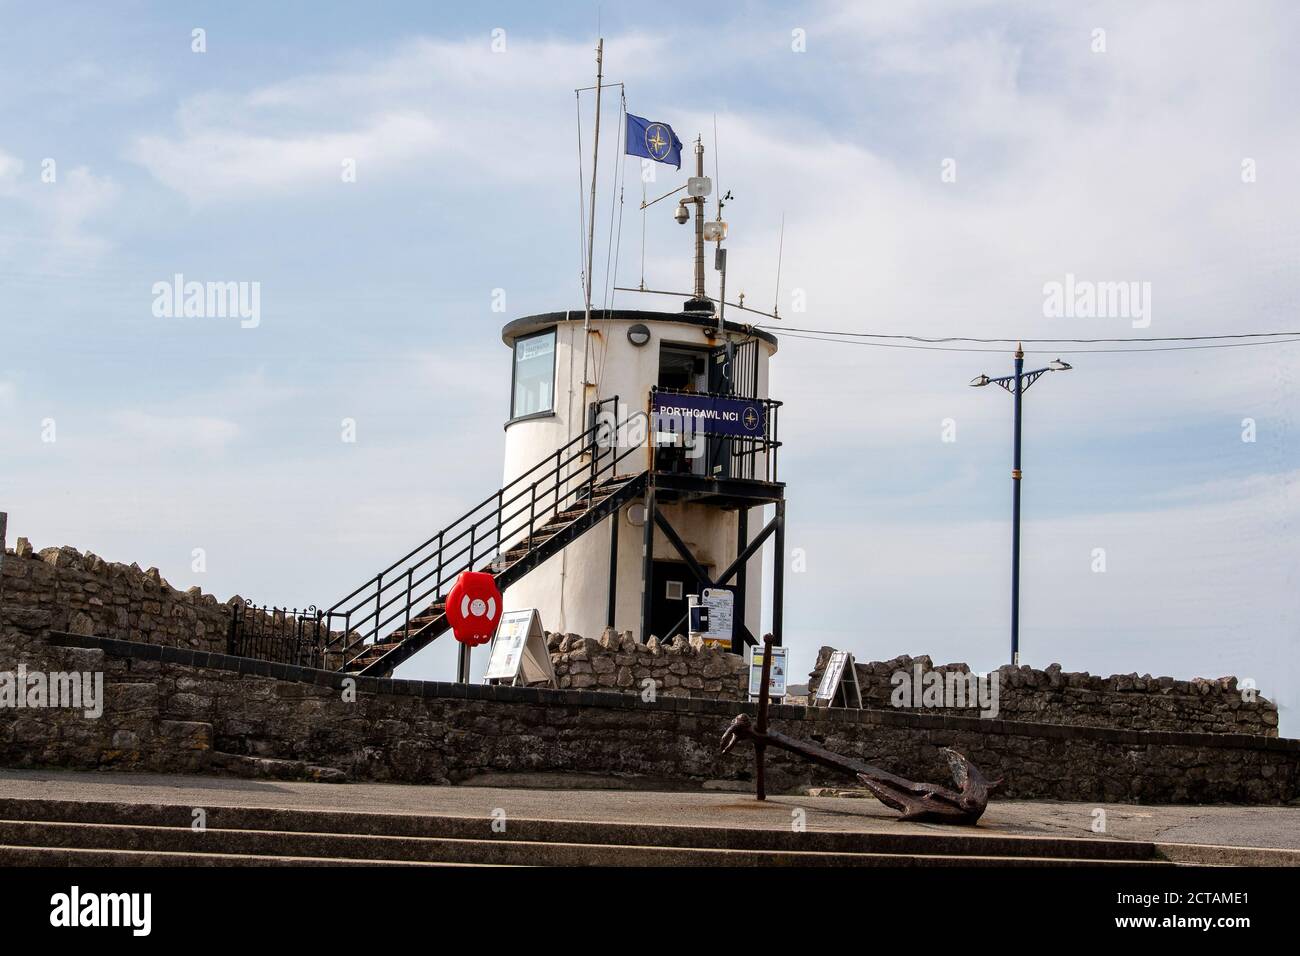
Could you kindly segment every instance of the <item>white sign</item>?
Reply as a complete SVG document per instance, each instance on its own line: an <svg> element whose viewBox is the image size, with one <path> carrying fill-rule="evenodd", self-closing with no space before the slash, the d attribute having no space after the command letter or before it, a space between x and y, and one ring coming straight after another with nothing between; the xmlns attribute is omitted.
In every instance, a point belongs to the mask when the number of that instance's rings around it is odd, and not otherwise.
<svg viewBox="0 0 1300 956"><path fill-rule="evenodd" d="M860 690L852 656L849 652L835 650L830 657L814 697L815 702L826 702L827 707L832 704L845 678L846 673L850 676L849 681L855 693L858 707L862 707ZM849 702L847 689L844 696L846 707Z"/></svg>
<svg viewBox="0 0 1300 956"><path fill-rule="evenodd" d="M546 680L554 687L558 684L549 653L539 615L536 609L503 612L490 649L490 659L483 681L500 680L529 684Z"/></svg>
<svg viewBox="0 0 1300 956"><path fill-rule="evenodd" d="M769 698L782 698L786 696L787 648L783 646L773 646L772 651L772 662L769 677ZM754 645L747 648L749 668L749 694L751 698L758 698L761 693L762 673L764 654L764 648L760 645Z"/></svg>
<svg viewBox="0 0 1300 956"><path fill-rule="evenodd" d="M708 645L731 647L734 633L734 592L726 588L705 588L699 596L691 595L688 606L689 620L689 636L701 638Z"/></svg>

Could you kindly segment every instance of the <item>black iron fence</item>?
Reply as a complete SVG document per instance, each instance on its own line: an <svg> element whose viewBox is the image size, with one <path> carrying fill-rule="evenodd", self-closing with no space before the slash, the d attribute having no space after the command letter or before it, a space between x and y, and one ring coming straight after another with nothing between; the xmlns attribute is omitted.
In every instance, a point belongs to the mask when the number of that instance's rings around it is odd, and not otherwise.
<svg viewBox="0 0 1300 956"><path fill-rule="evenodd" d="M330 635L324 623L324 615L313 606L301 610L268 606L257 606L247 602L233 606L229 633L228 654L307 667L321 668L327 666L326 651Z"/></svg>

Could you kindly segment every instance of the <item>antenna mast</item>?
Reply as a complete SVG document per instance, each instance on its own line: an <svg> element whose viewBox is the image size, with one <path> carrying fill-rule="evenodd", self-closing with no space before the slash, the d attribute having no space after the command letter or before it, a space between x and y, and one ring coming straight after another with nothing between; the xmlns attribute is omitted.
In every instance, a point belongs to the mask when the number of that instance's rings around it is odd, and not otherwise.
<svg viewBox="0 0 1300 956"><path fill-rule="evenodd" d="M705 196L697 197L694 225L695 243L694 278L694 296L697 301L706 301L704 257L704 232ZM694 150L696 158L696 177L704 177L704 149L701 137L697 136Z"/></svg>
<svg viewBox="0 0 1300 956"><path fill-rule="evenodd" d="M591 211L588 228L585 293L584 328L584 353L583 382L584 388L592 384L589 380L588 369L590 341L591 305L595 214L601 103L601 91L603 76L603 38L599 38L596 53L597 68L595 122L593 153L593 164L590 207Z"/></svg>
<svg viewBox="0 0 1300 956"><path fill-rule="evenodd" d="M785 215L783 211L781 220L777 267L776 272L776 287L774 293L774 304L772 314L774 318L779 318L780 277L783 253L784 225Z"/></svg>

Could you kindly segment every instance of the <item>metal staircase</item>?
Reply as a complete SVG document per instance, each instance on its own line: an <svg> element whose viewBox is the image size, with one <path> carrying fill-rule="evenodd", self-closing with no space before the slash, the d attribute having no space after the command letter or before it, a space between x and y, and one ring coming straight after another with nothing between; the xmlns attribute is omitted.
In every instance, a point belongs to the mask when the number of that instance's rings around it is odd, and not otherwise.
<svg viewBox="0 0 1300 956"><path fill-rule="evenodd" d="M444 599L462 570L491 572L502 591L645 491L647 471L619 475L618 464L643 447L636 442L620 449L618 439L630 422L618 420L618 396L590 406L589 428L319 615L330 636L325 645L326 657L341 661L340 670L367 676L383 676L448 630Z"/></svg>

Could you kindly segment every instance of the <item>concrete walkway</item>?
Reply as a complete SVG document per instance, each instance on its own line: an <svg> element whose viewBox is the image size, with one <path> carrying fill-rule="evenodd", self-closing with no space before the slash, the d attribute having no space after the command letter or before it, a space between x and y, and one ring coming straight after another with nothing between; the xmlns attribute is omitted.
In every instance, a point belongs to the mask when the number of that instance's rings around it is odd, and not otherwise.
<svg viewBox="0 0 1300 956"><path fill-rule="evenodd" d="M809 831L920 833L952 832L944 825L899 822L895 814L871 798L773 796L760 805L751 794L724 792L664 792L627 790L473 786L446 787L371 783L327 784L252 780L206 776L56 771L0 770L0 798L10 798L293 809L334 810L486 818L499 808L512 818L773 829L790 829L795 812L802 809ZM1172 806L993 800L976 831L986 834L1116 839L1168 843L1300 849L1300 807ZM1092 828L1096 809L1105 810L1106 833L1095 833Z"/></svg>

